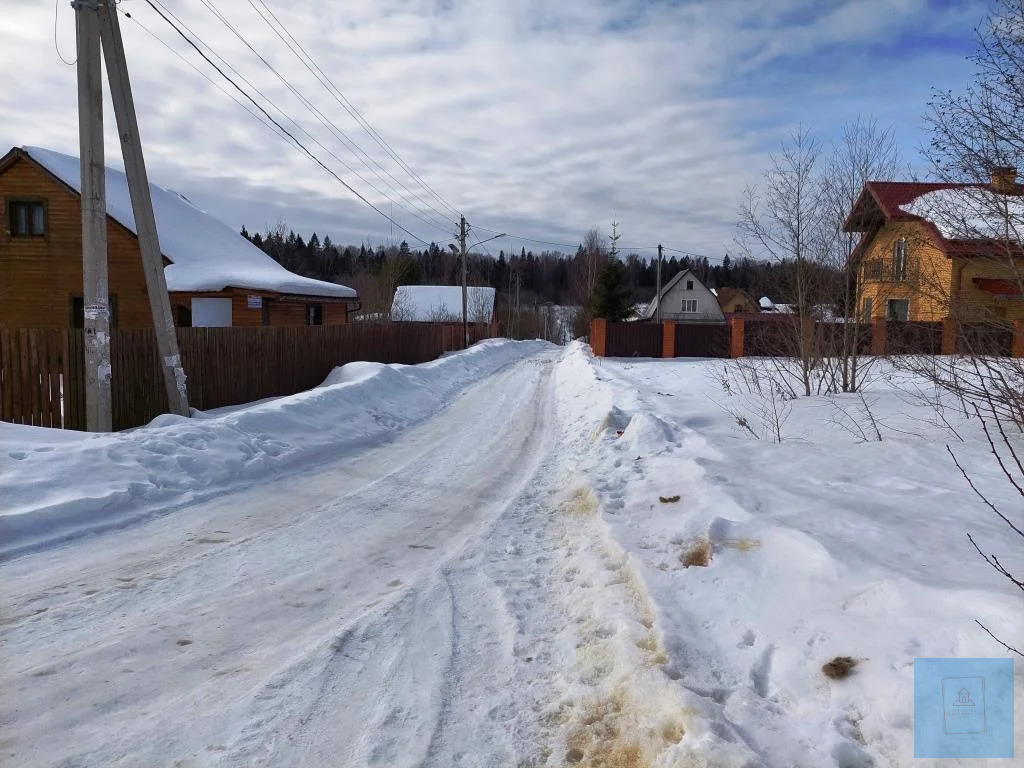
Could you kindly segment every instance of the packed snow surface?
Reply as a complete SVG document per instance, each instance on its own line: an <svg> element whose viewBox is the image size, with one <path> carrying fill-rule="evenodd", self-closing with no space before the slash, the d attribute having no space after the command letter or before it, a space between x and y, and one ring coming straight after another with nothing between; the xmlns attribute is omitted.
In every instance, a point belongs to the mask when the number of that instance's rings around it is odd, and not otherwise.
<svg viewBox="0 0 1024 768"><path fill-rule="evenodd" d="M913 758L913 658L1006 655L973 621L977 618L1009 640L1024 636L1021 596L977 557L964 532L1017 566L1004 526L975 498L945 452L946 442L996 503L1011 504L978 426L947 411L940 420L907 392L908 381L879 364L865 395L797 399L772 441L763 401L720 383L732 361L595 360L586 347L491 341L423 366L347 365L314 391L187 420L166 418L132 432L102 437L1 425L0 496L8 506L0 575L4 598L0 760L10 765L351 766L685 766L843 768L948 764ZM852 677L830 681L820 667L836 655L858 660Z"/></svg>
<svg viewBox="0 0 1024 768"><path fill-rule="evenodd" d="M394 296L391 316L393 320L423 322L454 319L462 320L462 286L446 286L414 285L416 286L398 286ZM495 298L495 288L471 286L467 288L467 316L470 322L490 322L492 318Z"/></svg>
<svg viewBox="0 0 1024 768"><path fill-rule="evenodd" d="M151 183L150 188L161 251L173 263L164 268L168 290L194 292L224 290L227 286L301 295L347 298L356 298L356 291L345 286L299 276L289 271L230 227L202 211L184 196ZM107 167L105 176L107 213L130 231L135 232L135 222L125 173ZM81 193L80 162L78 158L38 147L24 147L29 156L74 190Z"/></svg>

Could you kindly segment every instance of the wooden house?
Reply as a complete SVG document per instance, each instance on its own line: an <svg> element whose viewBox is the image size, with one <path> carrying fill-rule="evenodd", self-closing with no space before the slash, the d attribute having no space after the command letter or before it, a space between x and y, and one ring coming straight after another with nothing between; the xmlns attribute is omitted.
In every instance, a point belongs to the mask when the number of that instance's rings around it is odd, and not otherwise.
<svg viewBox="0 0 1024 768"><path fill-rule="evenodd" d="M181 194L150 184L167 285L177 326L321 325L346 323L349 310L358 306L357 292L345 286L303 277L290 272L227 225L207 215ZM0 327L81 327L83 322L80 169L78 158L32 147L11 149L0 161L0 209L3 217L0 229ZM126 178L122 172L106 169L108 264L112 326L122 328L151 327L152 321Z"/></svg>
<svg viewBox="0 0 1024 768"><path fill-rule="evenodd" d="M724 287L716 290L716 297L723 314L744 313L756 313L760 311L760 304L750 294L740 288Z"/></svg>
<svg viewBox="0 0 1024 768"><path fill-rule="evenodd" d="M679 323L724 323L725 319L717 297L702 283L689 268L678 273L662 287L660 295L655 296L647 307L645 315L645 320L658 320L658 305L662 305L661 320Z"/></svg>
<svg viewBox="0 0 1024 768"><path fill-rule="evenodd" d="M937 321L949 316L965 321L1024 319L1024 250L1021 245L1024 226L1024 186L1016 182L1016 170L1004 168L994 170L992 184L967 184L867 181L844 226L846 231L864 233L852 257L856 260L861 318L900 321Z"/></svg>

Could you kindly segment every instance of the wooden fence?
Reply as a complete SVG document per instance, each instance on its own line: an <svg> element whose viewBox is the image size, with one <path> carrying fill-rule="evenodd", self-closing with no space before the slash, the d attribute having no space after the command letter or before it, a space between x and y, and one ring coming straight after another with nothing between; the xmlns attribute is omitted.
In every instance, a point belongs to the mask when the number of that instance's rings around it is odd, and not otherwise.
<svg viewBox="0 0 1024 768"><path fill-rule="evenodd" d="M970 354L1024 357L1024 320L1002 325L991 323L956 323L949 319L939 322L888 322L881 320L860 324L828 322L807 322L802 326L798 317L791 315L736 314L724 323L665 323L635 322L611 323L597 317L592 323L590 338L595 355L614 357L729 357L752 356L784 357L797 355L802 341L825 356L843 348L856 348L858 354L895 355L918 354Z"/></svg>
<svg viewBox="0 0 1024 768"><path fill-rule="evenodd" d="M204 410L301 392L320 384L334 367L353 361L414 364L428 361L461 347L461 324L392 323L308 327L176 328L183 366L188 379L189 405ZM47 427L85 429L84 354L82 330L59 329L0 329L0 420ZM111 340L113 429L141 426L166 411L166 398L152 329L113 330ZM471 343L496 335L494 327L470 326Z"/></svg>

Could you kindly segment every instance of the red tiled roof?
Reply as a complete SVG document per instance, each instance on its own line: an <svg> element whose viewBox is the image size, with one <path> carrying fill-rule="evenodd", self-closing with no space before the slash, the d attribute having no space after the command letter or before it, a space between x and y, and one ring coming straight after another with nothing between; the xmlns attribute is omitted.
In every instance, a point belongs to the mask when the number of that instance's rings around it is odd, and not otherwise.
<svg viewBox="0 0 1024 768"><path fill-rule="evenodd" d="M873 196L878 203L886 217L890 219L910 218L910 215L899 208L924 194L941 189L961 188L981 185L962 183L869 181L864 186Z"/></svg>

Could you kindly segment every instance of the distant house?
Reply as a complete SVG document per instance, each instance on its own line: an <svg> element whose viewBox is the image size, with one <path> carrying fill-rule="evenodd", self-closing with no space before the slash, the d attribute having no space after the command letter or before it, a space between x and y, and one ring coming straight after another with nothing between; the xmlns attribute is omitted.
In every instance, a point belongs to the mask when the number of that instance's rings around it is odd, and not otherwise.
<svg viewBox="0 0 1024 768"><path fill-rule="evenodd" d="M844 225L845 231L863 233L853 255L861 298L861 318L901 321L935 321L951 316L966 320L1024 320L1024 233L1020 232L1024 216L1024 185L1018 184L1015 168L995 168L990 184L966 184L870 181L865 184Z"/></svg>
<svg viewBox="0 0 1024 768"><path fill-rule="evenodd" d="M175 325L184 326L320 325L346 323L349 310L358 306L358 294L350 287L303 277L290 272L227 225L209 216L181 195L151 183L150 188ZM30 147L12 149L0 161L0 205L3 211L3 226L0 230L0 327L79 327L83 325L80 167L78 158L43 149ZM152 327L152 320L126 177L121 171L106 169L108 264L112 326L124 328Z"/></svg>
<svg viewBox="0 0 1024 768"><path fill-rule="evenodd" d="M751 295L741 289L727 287L717 289L716 296L720 307L725 314L736 313L755 313L760 311L760 305Z"/></svg>
<svg viewBox="0 0 1024 768"><path fill-rule="evenodd" d="M438 286L416 285L414 286L399 286L396 290L391 309L391 320L397 322L426 322L461 323L463 315L462 310L462 286ZM493 320L495 296L495 288L470 286L467 291L467 321L474 324L490 324Z"/></svg>
<svg viewBox="0 0 1024 768"><path fill-rule="evenodd" d="M646 320L657 320L659 303L662 307L660 315L662 320L680 323L709 323L724 322L724 316L717 297L701 282L691 270L687 269L680 272L664 285L660 294L654 298L648 306L645 315Z"/></svg>

